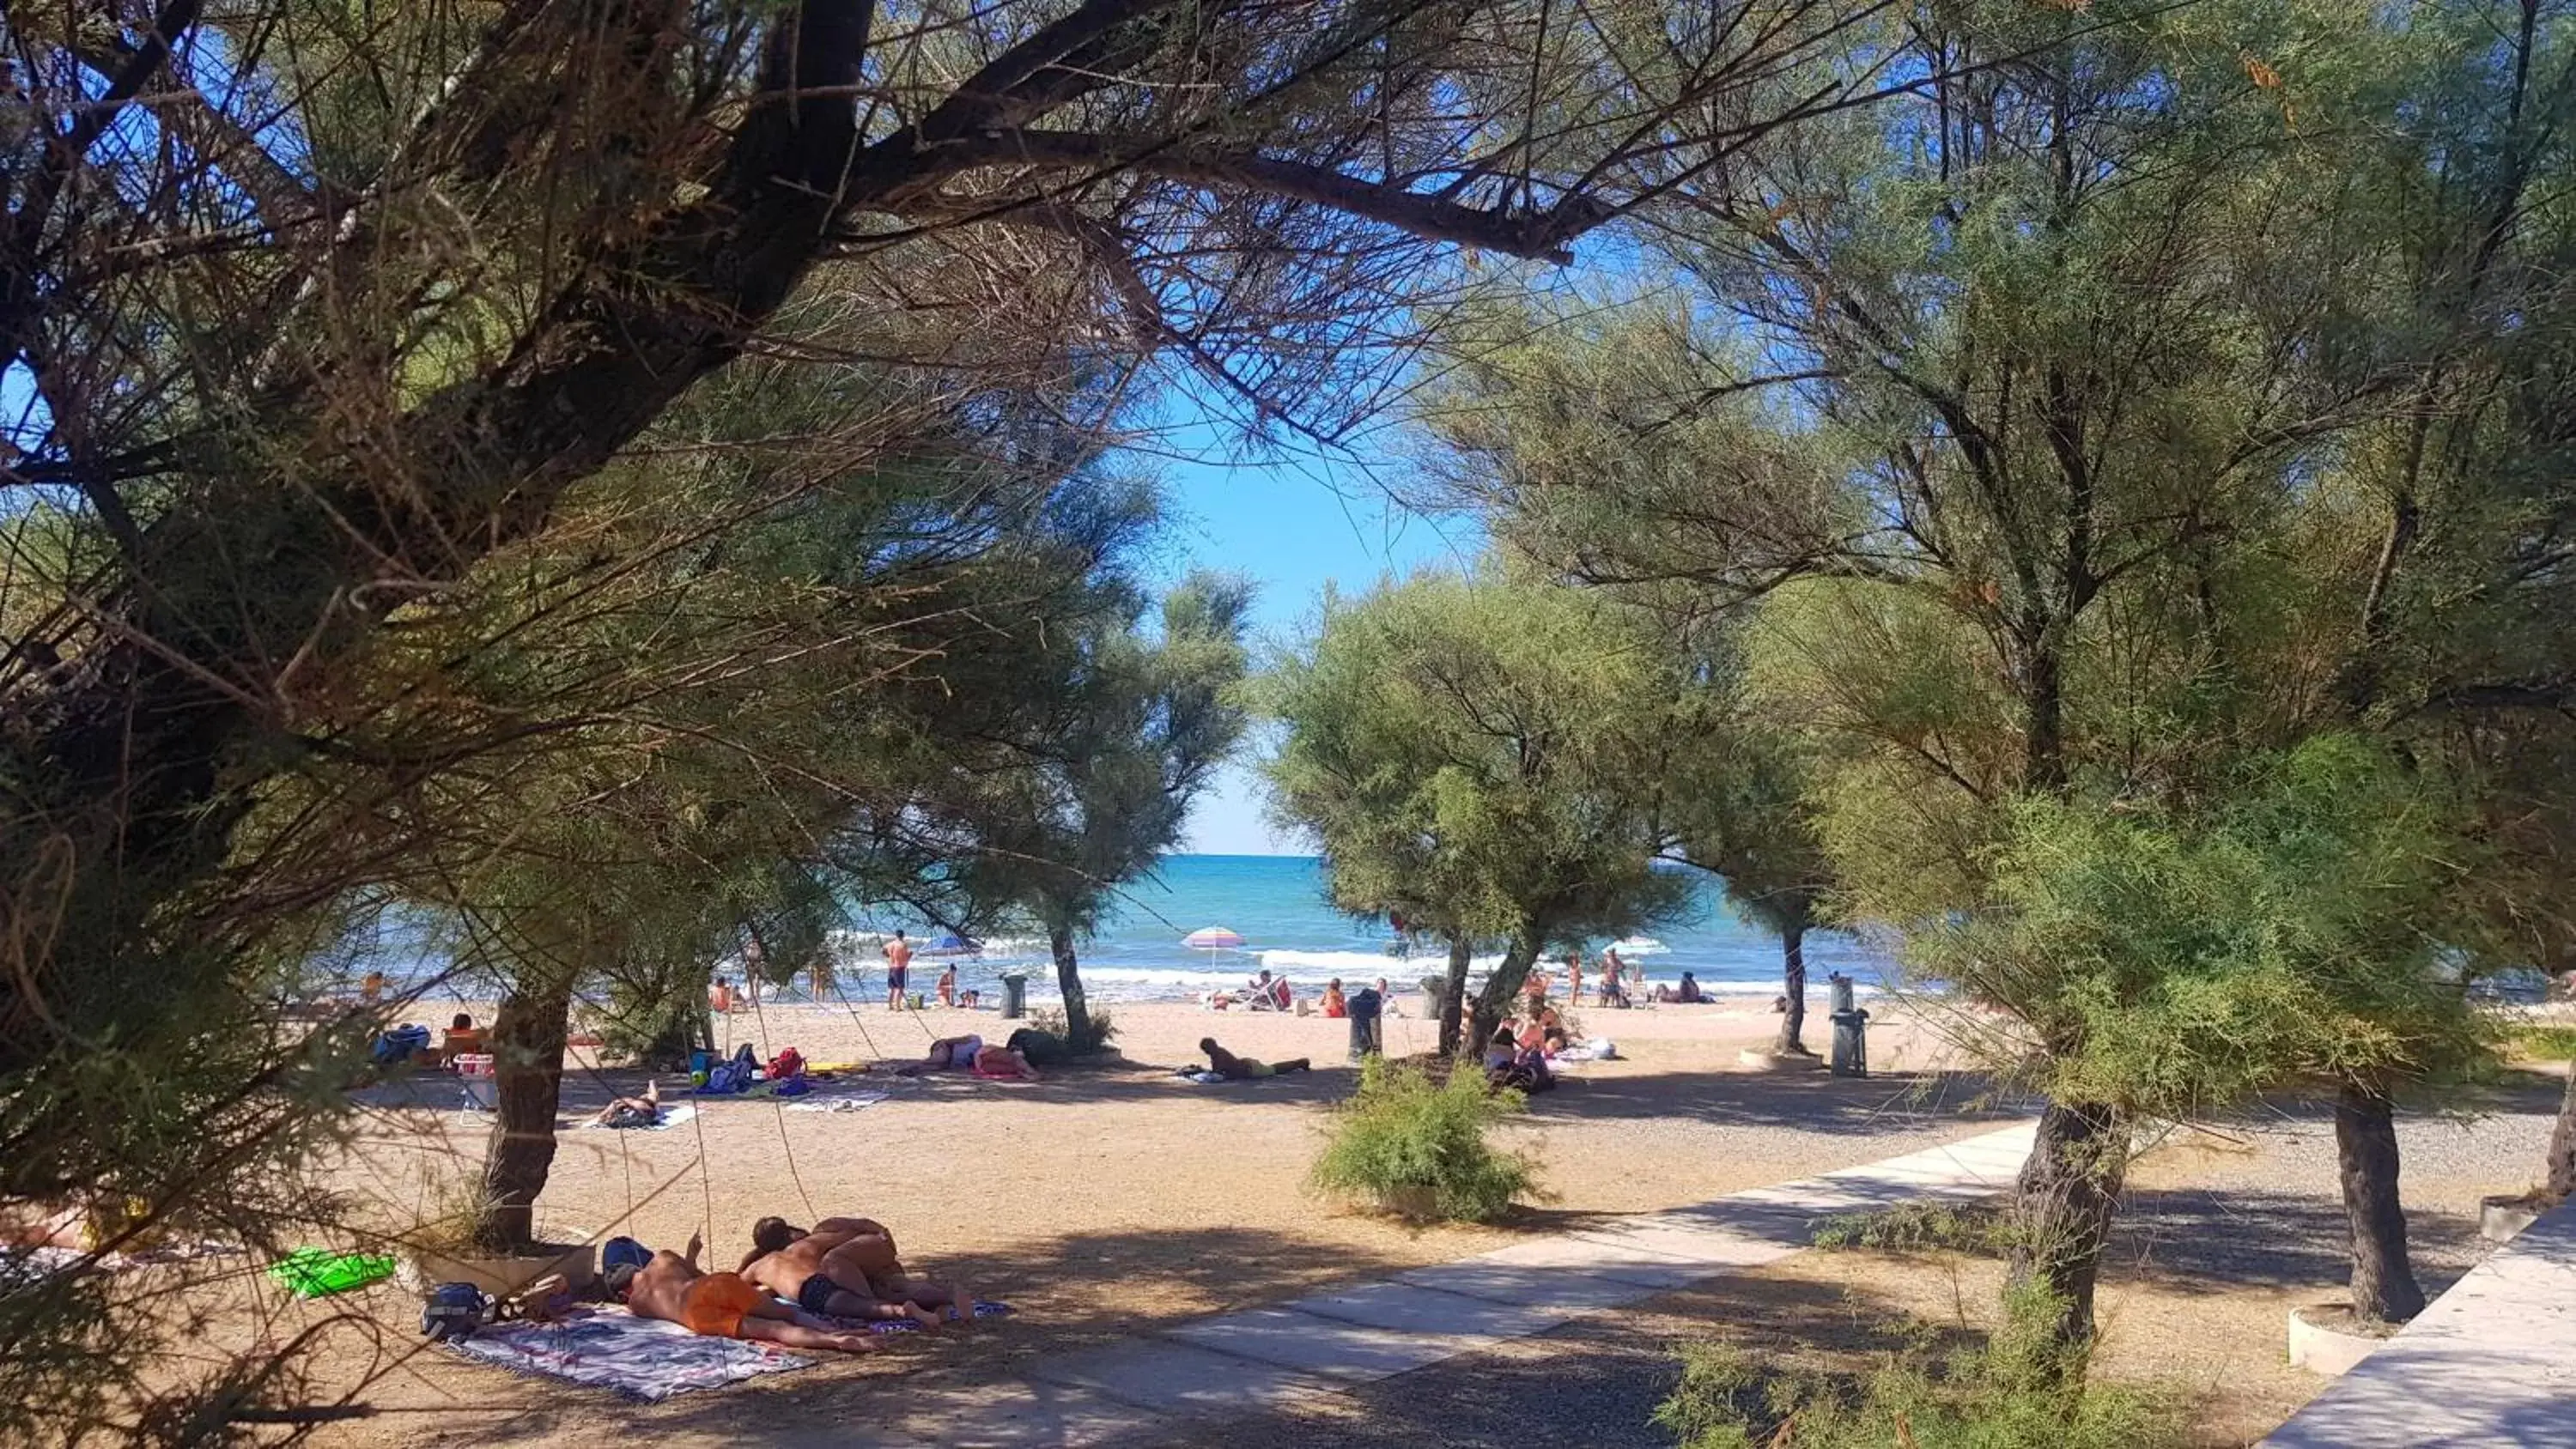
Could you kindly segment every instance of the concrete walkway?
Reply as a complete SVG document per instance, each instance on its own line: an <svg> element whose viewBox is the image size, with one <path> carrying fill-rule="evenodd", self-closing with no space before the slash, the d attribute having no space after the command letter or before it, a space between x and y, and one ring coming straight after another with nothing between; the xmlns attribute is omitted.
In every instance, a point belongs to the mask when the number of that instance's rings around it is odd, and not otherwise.
<svg viewBox="0 0 2576 1449"><path fill-rule="evenodd" d="M2576 1202L2551 1211L2479 1264L2410 1323L2262 1442L2269 1449L2485 1449L2489 1446L2543 1446L2547 1449L2576 1449Z"/></svg>
<svg viewBox="0 0 2576 1449"><path fill-rule="evenodd" d="M2009 1188L2030 1148L2032 1125L2026 1123L1945 1146L1520 1245L1270 1307L1185 1322L1134 1340L1040 1365L1022 1382L918 1391L903 1399L899 1419L832 1427L818 1441L857 1448L934 1443L964 1449L1061 1449L1175 1433L1195 1419L1259 1411L1400 1374L1721 1275L1773 1262L1807 1247L1813 1218L1929 1198L1979 1199Z"/></svg>

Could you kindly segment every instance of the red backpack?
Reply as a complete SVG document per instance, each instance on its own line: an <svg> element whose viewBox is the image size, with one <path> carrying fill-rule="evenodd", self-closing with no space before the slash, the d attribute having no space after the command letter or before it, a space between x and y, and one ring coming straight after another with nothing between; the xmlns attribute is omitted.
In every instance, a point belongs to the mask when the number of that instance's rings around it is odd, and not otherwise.
<svg viewBox="0 0 2576 1449"><path fill-rule="evenodd" d="M767 1075L769 1081L776 1082L787 1080L801 1075L805 1069L806 1063L796 1048L790 1046L785 1048L768 1064Z"/></svg>

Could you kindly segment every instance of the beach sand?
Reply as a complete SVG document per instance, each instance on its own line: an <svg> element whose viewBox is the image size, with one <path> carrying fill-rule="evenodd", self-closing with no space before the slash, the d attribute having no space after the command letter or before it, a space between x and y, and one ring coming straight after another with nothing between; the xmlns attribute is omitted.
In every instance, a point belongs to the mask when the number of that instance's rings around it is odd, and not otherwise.
<svg viewBox="0 0 2576 1449"><path fill-rule="evenodd" d="M1352 1086L1345 1022L1159 1004L1114 1006L1121 1064L1054 1073L1038 1084L993 1084L944 1074L916 1083L871 1073L852 1085L888 1099L853 1113L797 1110L770 1099L705 1099L692 1122L657 1132L564 1131L539 1214L548 1236L594 1240L622 1232L672 1248L705 1231L710 1265L732 1267L757 1216L862 1213L889 1224L916 1270L1014 1304L1017 1318L654 1407L512 1376L419 1347L416 1298L390 1285L315 1304L292 1304L248 1275L204 1344L211 1353L282 1341L352 1310L357 1317L324 1330L317 1390L356 1389L384 1414L323 1432L326 1444L583 1443L606 1433L648 1434L666 1443L802 1442L796 1430L867 1417L895 1375L965 1385L1008 1380L1026 1361L1183 1319L1298 1297L1316 1289L1464 1256L1610 1214L1657 1209L1893 1155L1988 1130L2010 1113L1898 1004L1877 1004L1870 1080L1744 1072L1736 1052L1769 1041L1778 1019L1756 1003L1580 1012L1585 1029L1616 1041L1624 1060L1583 1066L1502 1137L1535 1157L1551 1200L1496 1226L1414 1229L1313 1195L1304 1182L1331 1108ZM454 1082L429 1078L409 1089L372 1092L370 1125L336 1175L359 1216L393 1230L421 1219L480 1157L489 1117L458 1110ZM814 1061L912 1059L937 1035L1008 1032L994 1012L892 1013L881 1005L737 1012L720 1029L769 1053L790 1044ZM1256 1082L1201 1087L1175 1075L1207 1034L1247 1057L1312 1057L1317 1071ZM595 1070L578 1049L566 1082L567 1123L642 1077ZM1385 1028L1391 1054L1429 1050L1434 1034L1410 996ZM1801 1255L1787 1274L1867 1275L1862 1255ZM2176 1185L2233 1169L2196 1159L2171 1170ZM2214 1376L2227 1368L2204 1353L2177 1367ZM414 1019L443 1021L454 1005L423 1002ZM1814 1013L1807 1041L1821 1047L1830 1028ZM2286 1289L2271 1283L2248 1326Z"/></svg>

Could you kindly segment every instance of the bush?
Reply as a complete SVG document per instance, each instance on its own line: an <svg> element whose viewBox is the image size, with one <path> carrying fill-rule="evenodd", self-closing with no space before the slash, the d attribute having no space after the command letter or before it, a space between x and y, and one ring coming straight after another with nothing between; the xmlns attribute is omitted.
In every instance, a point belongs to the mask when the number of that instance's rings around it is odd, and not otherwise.
<svg viewBox="0 0 2576 1449"><path fill-rule="evenodd" d="M2083 1351L2056 1343L2049 1332L2058 1308L2044 1289L2032 1286L2007 1293L2005 1322L1982 1348L1941 1356L1922 1346L1891 1354L1858 1381L1767 1370L1736 1349L1721 1345L1685 1345L1681 1381L1656 1412L1655 1423L1675 1432L1683 1449L1742 1449L1785 1442L1802 1449L1882 1449L1895 1444L1920 1449L2177 1449L2188 1440L2172 1397L2127 1386L2087 1384Z"/></svg>
<svg viewBox="0 0 2576 1449"><path fill-rule="evenodd" d="M1068 1054L1076 1057L1096 1055L1106 1051L1116 1032L1111 1013L1094 1005L1087 1010L1089 1032L1080 1036L1070 1030L1066 1015L1060 1008L1049 1008L1032 1012L1029 1017L1031 1027L1054 1036L1066 1044Z"/></svg>
<svg viewBox="0 0 2576 1449"><path fill-rule="evenodd" d="M1818 1222L1810 1235L1814 1246L1826 1249L1863 1249L1897 1253L1955 1251L1978 1256L1997 1256L2010 1249L2012 1228L2006 1216L1995 1207L1909 1202L1887 1210L1833 1215Z"/></svg>
<svg viewBox="0 0 2576 1449"><path fill-rule="evenodd" d="M1384 1198L1407 1190L1428 1191L1433 1217L1483 1222L1501 1215L1515 1199L1536 1197L1531 1164L1525 1157L1497 1152L1486 1140L1486 1130L1526 1106L1518 1092L1490 1092L1479 1075L1460 1070L1438 1083L1422 1067L1371 1057L1364 1062L1359 1088L1338 1111L1325 1149L1312 1171L1315 1184L1324 1190Z"/></svg>
<svg viewBox="0 0 2576 1449"><path fill-rule="evenodd" d="M2576 1026L2526 1026L2512 1031L2508 1043L2516 1055L2532 1061L2552 1061L2576 1058Z"/></svg>

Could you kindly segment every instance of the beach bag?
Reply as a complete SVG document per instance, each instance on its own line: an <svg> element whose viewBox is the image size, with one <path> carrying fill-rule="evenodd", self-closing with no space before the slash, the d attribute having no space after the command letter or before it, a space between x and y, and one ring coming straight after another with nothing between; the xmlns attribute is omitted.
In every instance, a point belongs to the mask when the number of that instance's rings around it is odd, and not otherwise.
<svg viewBox="0 0 2576 1449"><path fill-rule="evenodd" d="M782 1083L802 1075L807 1065L796 1048L789 1046L781 1050L768 1066L768 1074L771 1081Z"/></svg>
<svg viewBox="0 0 2576 1449"><path fill-rule="evenodd" d="M1067 1061L1070 1055L1068 1044L1055 1034L1034 1028L1023 1028L1013 1032L1005 1044L1007 1049L1018 1053L1032 1066L1056 1065Z"/></svg>
<svg viewBox="0 0 2576 1449"><path fill-rule="evenodd" d="M307 1299L350 1291L393 1275L397 1265L391 1256L331 1252L307 1246L272 1264L268 1272L298 1298Z"/></svg>
<svg viewBox="0 0 2576 1449"><path fill-rule="evenodd" d="M600 1266L602 1276L621 1266L642 1269L650 1264L653 1256L650 1250L633 1237L620 1235L609 1240L601 1247Z"/></svg>
<svg viewBox="0 0 2576 1449"><path fill-rule="evenodd" d="M491 1303L473 1284L458 1281L438 1284L431 1292L422 1312L422 1331L432 1342L449 1343L469 1338L484 1325Z"/></svg>
<svg viewBox="0 0 2576 1449"><path fill-rule="evenodd" d="M428 1047L430 1039L429 1028L418 1025L401 1025L388 1030L378 1036L371 1047L371 1063L380 1067L397 1065L408 1060L417 1051Z"/></svg>

